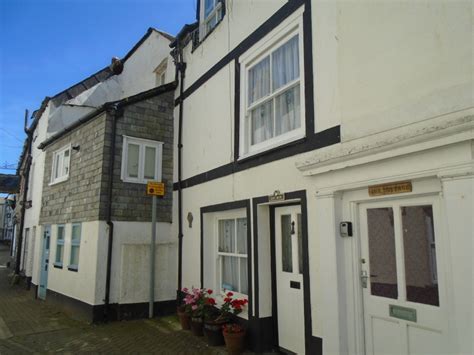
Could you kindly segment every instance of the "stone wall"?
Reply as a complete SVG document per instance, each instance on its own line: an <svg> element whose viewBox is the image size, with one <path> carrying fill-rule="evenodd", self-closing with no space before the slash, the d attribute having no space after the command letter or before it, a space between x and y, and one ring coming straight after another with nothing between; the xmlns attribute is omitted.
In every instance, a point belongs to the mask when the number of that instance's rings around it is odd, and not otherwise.
<svg viewBox="0 0 474 355"><path fill-rule="evenodd" d="M101 208L104 212L104 206L100 204L100 196L105 186L106 176L103 169L105 128L106 122L106 114L104 113L84 124L62 137L46 148L46 153L41 214L40 219L40 224L78 222L98 220ZM79 150L71 149L69 178L65 181L50 185L53 153L67 145L79 146Z"/></svg>
<svg viewBox="0 0 474 355"><path fill-rule="evenodd" d="M171 218L173 179L173 125L174 93L171 91L124 107L122 116L117 119L116 138L112 202L112 220L119 221L151 221L151 196L146 195L146 184L123 182L121 178L121 169L123 142L123 135L163 142L162 179L166 184L164 198L158 198L157 207L157 222L171 222ZM112 120L107 122L105 145L107 147L104 157L104 171L108 170L111 139L110 131L112 127ZM102 214L101 219L106 218Z"/></svg>

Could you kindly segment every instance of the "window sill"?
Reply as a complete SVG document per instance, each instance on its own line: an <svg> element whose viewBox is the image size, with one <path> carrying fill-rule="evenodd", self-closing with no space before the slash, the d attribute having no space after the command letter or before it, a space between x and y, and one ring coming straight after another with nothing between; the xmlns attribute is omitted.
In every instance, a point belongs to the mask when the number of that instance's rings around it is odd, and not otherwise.
<svg viewBox="0 0 474 355"><path fill-rule="evenodd" d="M56 179L56 180L49 183L48 185L51 186L64 182L68 180L68 175L67 177L59 179Z"/></svg>
<svg viewBox="0 0 474 355"><path fill-rule="evenodd" d="M78 272L78 266L70 265L69 264L68 269L69 271Z"/></svg>
<svg viewBox="0 0 474 355"><path fill-rule="evenodd" d="M285 149L291 146L294 146L305 142L306 138L304 134L299 135L294 137L294 138L283 141L278 144L273 145L266 148L262 149L256 151L243 154L237 159L237 163L243 163L250 160Z"/></svg>
<svg viewBox="0 0 474 355"><path fill-rule="evenodd" d="M54 263L53 266L54 268L63 269L63 264L61 263L62 264L58 263Z"/></svg>

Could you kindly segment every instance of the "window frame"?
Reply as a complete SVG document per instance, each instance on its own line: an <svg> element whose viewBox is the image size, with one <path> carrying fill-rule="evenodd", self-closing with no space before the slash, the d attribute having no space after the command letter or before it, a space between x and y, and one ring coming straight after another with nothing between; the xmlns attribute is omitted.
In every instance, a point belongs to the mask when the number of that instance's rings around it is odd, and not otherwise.
<svg viewBox="0 0 474 355"><path fill-rule="evenodd" d="M215 257L214 260L214 288L218 294L224 296L226 292L230 291L235 294L235 298L242 298L249 299L250 295L234 290L226 290L222 288L222 257L225 256L235 257L239 258L239 289L241 289L240 270L240 264L244 259L247 264L247 273L249 273L248 264L249 256L249 247L247 237L247 229L244 238L247 245L247 254L220 252L219 249L219 221L226 220L234 220L235 235L236 237L235 242L237 248L237 220L246 218L248 228L249 220L245 209L239 209L237 210L233 210L217 213L214 218L214 246L213 251ZM251 287L247 284L247 291ZM249 282L248 277L246 282Z"/></svg>
<svg viewBox="0 0 474 355"><path fill-rule="evenodd" d="M200 3L200 22L199 20L200 26L199 37L201 42L215 29L222 20L224 16L224 8L225 4L223 4L224 0L214 0L214 5L212 10L209 15L205 16L205 0L201 0ZM207 24L211 21L213 17L216 17L216 21L215 25L208 29Z"/></svg>
<svg viewBox="0 0 474 355"><path fill-rule="evenodd" d="M52 159L52 165L51 176L49 185L54 185L61 182L67 181L69 177L70 169L71 155L72 153L71 144L69 144L53 152ZM64 155L66 151L69 151L69 154L67 164L67 173L64 175L57 177L55 177L55 171L58 165L57 158L57 157L62 155L62 159L60 163L61 168L63 168L64 160Z"/></svg>
<svg viewBox="0 0 474 355"><path fill-rule="evenodd" d="M82 223L72 223L71 227L70 238L70 248L69 259L68 270L73 271L78 271L79 267L79 262L81 245L82 235ZM79 254L77 262L77 264L72 264L72 260L73 250L74 246L79 248ZM74 227L75 227L78 226L79 228L79 241L74 241L73 239L73 235Z"/></svg>
<svg viewBox="0 0 474 355"><path fill-rule="evenodd" d="M123 135L122 157L121 170L121 180L125 182L141 184L145 184L149 181L162 181L162 164L163 142L156 141L140 138ZM127 175L128 150L128 144L135 144L139 146L138 170L138 174L137 178L131 177ZM150 147L155 148L156 152L155 157L155 177L151 179L144 177L145 155L145 147Z"/></svg>
<svg viewBox="0 0 474 355"><path fill-rule="evenodd" d="M61 268L63 267L64 259L64 250L66 234L66 225L64 224L58 224L56 227L56 242L55 257L53 266ZM62 260L58 261L58 246L61 245L62 247L61 259ZM63 230L63 237L61 241L59 238L59 229L62 228Z"/></svg>
<svg viewBox="0 0 474 355"><path fill-rule="evenodd" d="M243 55L240 58L239 63L242 69L240 76L241 85L240 98L239 153L238 161L305 137L306 133L305 100L304 61L304 40L302 10L295 12L288 20L277 29L263 39ZM253 145L250 144L252 132L251 129L251 110L265 102L271 101L274 102L276 97L290 89L299 85L300 95L300 127L284 133ZM272 61L272 54L298 34L299 77L272 92L271 82L273 73L270 68L270 93L249 105L249 92L248 88L249 78L249 71L263 60L269 56ZM273 112L272 119L275 120L275 112Z"/></svg>

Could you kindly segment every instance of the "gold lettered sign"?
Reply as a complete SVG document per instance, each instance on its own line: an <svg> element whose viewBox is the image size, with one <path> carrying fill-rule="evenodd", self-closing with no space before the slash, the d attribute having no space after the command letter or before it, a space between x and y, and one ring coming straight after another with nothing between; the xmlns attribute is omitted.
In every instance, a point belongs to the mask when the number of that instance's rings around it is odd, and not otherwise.
<svg viewBox="0 0 474 355"><path fill-rule="evenodd" d="M165 192L165 184L162 182L157 182L149 181L151 182L147 182L147 194L149 195L164 196Z"/></svg>
<svg viewBox="0 0 474 355"><path fill-rule="evenodd" d="M378 196L395 194L412 192L412 183L409 181L403 181L405 182L400 182L384 184L379 185L369 186L368 191L369 189L369 196Z"/></svg>

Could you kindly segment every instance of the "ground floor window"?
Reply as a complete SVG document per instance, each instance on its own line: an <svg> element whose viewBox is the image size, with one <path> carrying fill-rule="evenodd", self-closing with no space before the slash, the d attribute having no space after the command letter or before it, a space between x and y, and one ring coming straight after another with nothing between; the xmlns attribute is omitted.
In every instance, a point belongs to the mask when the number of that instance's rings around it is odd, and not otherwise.
<svg viewBox="0 0 474 355"><path fill-rule="evenodd" d="M77 223L72 225L71 240L71 244L70 261L68 269L73 270L78 270L79 262L80 249L81 235L81 223Z"/></svg>

